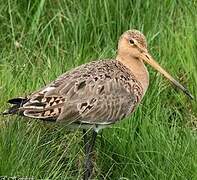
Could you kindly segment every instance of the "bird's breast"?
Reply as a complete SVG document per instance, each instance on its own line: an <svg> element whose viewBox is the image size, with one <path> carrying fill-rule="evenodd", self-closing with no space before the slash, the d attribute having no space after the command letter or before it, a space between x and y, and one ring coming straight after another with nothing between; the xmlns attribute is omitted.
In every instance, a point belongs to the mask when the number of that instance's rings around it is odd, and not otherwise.
<svg viewBox="0 0 197 180"><path fill-rule="evenodd" d="M142 60L128 57L124 57L126 58L119 56L117 56L117 60L120 62L129 69L130 72L133 76L132 82L134 80L139 82L141 86L142 89L142 93L141 100L144 95L148 87L149 83L149 74L146 67L143 62Z"/></svg>
<svg viewBox="0 0 197 180"><path fill-rule="evenodd" d="M149 74L147 69L145 65L143 64L140 71L138 72L134 72L134 74L140 83L142 87L143 91L143 96L144 96L148 88L149 84Z"/></svg>

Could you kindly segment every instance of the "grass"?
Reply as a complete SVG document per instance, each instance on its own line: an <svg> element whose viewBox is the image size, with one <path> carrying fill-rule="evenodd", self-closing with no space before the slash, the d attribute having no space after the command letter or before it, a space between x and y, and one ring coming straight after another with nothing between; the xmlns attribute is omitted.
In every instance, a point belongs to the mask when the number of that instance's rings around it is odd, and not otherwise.
<svg viewBox="0 0 197 180"><path fill-rule="evenodd" d="M125 31L134 28L141 30L146 35L150 51L154 58L183 84L189 88L196 99L197 69L196 53L197 49L197 18L196 14L197 8L197 1L177 1L173 0L157 1L150 0L144 1L114 0L104 1L94 1L90 0L82 1L58 0L50 1L44 0L38 1L0 0L0 96L1 112L7 107L6 101L10 98L27 94L41 87L52 80L65 71L94 59L111 58L115 57L118 37ZM150 86L141 104L132 116L112 127L104 130L97 140L95 152L95 179L153 179L157 180L182 179L197 179L197 105L196 101L191 101L179 91L175 89L161 76L148 66L150 74ZM13 117L0 117L0 176L34 177L36 179L80 179L83 172L83 154L82 136L79 130L70 132L66 128L59 125L45 123L23 118Z"/></svg>

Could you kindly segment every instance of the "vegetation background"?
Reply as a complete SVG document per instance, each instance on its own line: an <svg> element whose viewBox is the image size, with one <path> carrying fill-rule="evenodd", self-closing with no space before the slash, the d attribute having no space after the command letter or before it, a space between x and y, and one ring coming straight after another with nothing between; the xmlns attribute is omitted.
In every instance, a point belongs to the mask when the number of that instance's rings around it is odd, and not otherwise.
<svg viewBox="0 0 197 180"><path fill-rule="evenodd" d="M141 31L146 35L150 52L159 63L179 80L183 84L189 88L196 99L197 89L197 53L197 1L178 0L115 0L86 0L82 1L74 0L28 0L0 0L0 108L2 112L7 106L6 101L10 98L27 94L41 87L54 79L62 73L79 65L95 59L112 58L116 56L117 41L122 32L135 28ZM197 179L197 101L191 101L156 72L152 68L148 67L150 74L150 86L140 106L132 116L112 127L104 130L97 140L94 157L94 179L149 179L168 180ZM6 117L0 116L0 176L34 177L36 179L81 179L83 171L83 140L80 130L70 131L62 126L14 116Z"/></svg>

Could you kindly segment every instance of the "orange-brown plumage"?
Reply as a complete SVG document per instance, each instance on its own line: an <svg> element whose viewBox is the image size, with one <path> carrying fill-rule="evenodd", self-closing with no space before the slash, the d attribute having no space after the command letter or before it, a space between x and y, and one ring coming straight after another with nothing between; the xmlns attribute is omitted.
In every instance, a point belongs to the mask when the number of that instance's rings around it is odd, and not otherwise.
<svg viewBox="0 0 197 180"><path fill-rule="evenodd" d="M108 125L122 119L132 113L143 97L148 87L149 81L148 72L144 64L144 61L148 63L163 74L166 77L191 97L188 91L176 81L163 69L154 61L148 52L146 40L143 34L136 30L129 30L124 33L121 36L118 43L118 53L116 58L111 60L101 60L82 65L72 70L67 72L45 87L20 100L20 98L9 100L10 103L15 104L6 112L9 114L14 114L18 113L28 117L67 123L72 124L105 125Z"/></svg>
<svg viewBox="0 0 197 180"><path fill-rule="evenodd" d="M143 97L148 87L149 81L148 72L144 64L146 62L161 73L190 97L192 98L191 94L159 65L148 53L146 40L143 34L136 30L128 30L120 38L118 44L118 53L116 58L111 60L101 60L85 64L65 73L48 85L24 98L15 98L8 101L10 103L14 105L3 114L17 114L29 117L56 122L64 122L70 125L76 126L80 126L83 130L85 153L86 154L84 172L84 180L91 179L91 176L93 167L91 159L93 148L98 130L121 120L132 113ZM89 127L93 128L92 139L88 140L85 128L90 128Z"/></svg>

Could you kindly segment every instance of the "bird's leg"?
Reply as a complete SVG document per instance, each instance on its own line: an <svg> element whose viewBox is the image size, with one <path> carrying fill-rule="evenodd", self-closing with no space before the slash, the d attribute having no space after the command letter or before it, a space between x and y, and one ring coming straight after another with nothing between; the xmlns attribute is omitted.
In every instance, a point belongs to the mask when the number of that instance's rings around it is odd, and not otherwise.
<svg viewBox="0 0 197 180"><path fill-rule="evenodd" d="M89 144L89 142L87 132L84 128L83 130L83 134L84 142L84 146L85 154L88 154Z"/></svg>
<svg viewBox="0 0 197 180"><path fill-rule="evenodd" d="M84 143L86 143L85 146L85 167L84 176L84 180L89 180L91 177L92 172L93 168L92 157L93 154L92 153L96 138L97 134L98 133L93 130L92 135L91 142L90 139L87 143L87 133L84 137ZM84 129L83 133L86 132Z"/></svg>

